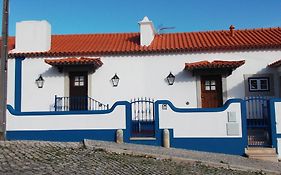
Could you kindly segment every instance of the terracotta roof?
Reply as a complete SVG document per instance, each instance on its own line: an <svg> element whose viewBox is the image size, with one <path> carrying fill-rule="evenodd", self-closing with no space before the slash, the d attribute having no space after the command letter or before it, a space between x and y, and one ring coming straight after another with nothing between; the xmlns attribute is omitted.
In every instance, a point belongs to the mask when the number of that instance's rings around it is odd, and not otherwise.
<svg viewBox="0 0 281 175"><path fill-rule="evenodd" d="M9 37L8 40L8 50L11 50L15 48L15 37ZM2 38L0 36L0 48L2 43ZM1 53L1 48L0 50L0 55Z"/></svg>
<svg viewBox="0 0 281 175"><path fill-rule="evenodd" d="M86 58L82 57L80 58L71 58L55 59L45 59L45 61L48 65L49 64L53 66L58 66L75 65L94 65L96 68L102 66L103 63L101 62L100 58Z"/></svg>
<svg viewBox="0 0 281 175"><path fill-rule="evenodd" d="M268 65L268 66L272 68L276 68L281 66L281 59L279 60L274 62Z"/></svg>
<svg viewBox="0 0 281 175"><path fill-rule="evenodd" d="M245 60L237 61L228 61L216 60L212 62L204 61L197 62L191 63L185 63L185 69L191 71L197 69L217 69L224 68L233 70L239 67L245 63Z"/></svg>
<svg viewBox="0 0 281 175"><path fill-rule="evenodd" d="M172 52L194 52L209 51L234 50L257 49L264 49L281 48L281 28L268 28L264 29L238 30L233 30L233 34L228 30L218 31L196 32L177 33L157 34L150 46L141 46L139 43L140 33L125 33L103 34L88 34L66 35L53 35L52 37L51 50L47 52L27 53L18 53L10 54L10 57L24 56L29 57L50 56L48 57L90 55L115 54L151 53Z"/></svg>

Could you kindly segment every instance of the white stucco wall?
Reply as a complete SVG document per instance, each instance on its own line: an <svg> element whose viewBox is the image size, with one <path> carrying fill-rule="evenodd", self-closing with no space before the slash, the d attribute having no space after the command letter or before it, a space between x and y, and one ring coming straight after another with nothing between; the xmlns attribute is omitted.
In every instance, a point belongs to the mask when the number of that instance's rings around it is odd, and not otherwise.
<svg viewBox="0 0 281 175"><path fill-rule="evenodd" d="M128 100L135 97L152 97L156 99L170 99L176 106L183 107L197 107L197 97L196 80L192 73L184 70L184 64L188 62L193 62L205 60L246 60L245 64L233 72L234 73L226 78L227 98L244 98L245 93L244 80L243 74L250 74L274 72L274 70L266 69L267 65L272 62L279 59L281 55L281 51L276 52L269 51L265 52L240 52L218 53L185 54L156 55L146 56L143 55L130 57L126 56L122 57L101 57L104 65L95 72L92 77L92 96L104 102L112 103L117 100ZM120 78L119 87L113 88L110 82L110 79L116 72ZM165 78L166 78L170 71L176 76L175 84L171 86L167 85ZM186 101L190 102L188 106L186 106Z"/></svg>
<svg viewBox="0 0 281 175"><path fill-rule="evenodd" d="M7 114L7 131L21 131L44 130L75 130L98 129L125 129L126 125L125 112L125 106L117 106L112 113L104 114L95 114L73 115L37 115L27 116L29 115L21 116L16 116L12 115L8 110Z"/></svg>
<svg viewBox="0 0 281 175"><path fill-rule="evenodd" d="M53 110L55 95L64 96L64 73L59 73L57 69L45 63L43 59L31 58L33 59L24 59L22 63L22 111L49 111ZM35 81L40 75L40 73L45 80L43 88L38 88Z"/></svg>
<svg viewBox="0 0 281 175"><path fill-rule="evenodd" d="M15 85L15 59L10 59L8 60L8 64L7 81L7 103L13 106L14 106L14 101Z"/></svg>
<svg viewBox="0 0 281 175"><path fill-rule="evenodd" d="M275 107L275 111L276 123L276 132L277 134L281 134L281 102L276 102L274 103ZM280 151L281 153L281 148Z"/></svg>
<svg viewBox="0 0 281 175"><path fill-rule="evenodd" d="M243 74L273 73L274 69L267 68L268 64L280 59L281 55L281 51L272 51L230 52L212 53L208 52L204 53L174 54L162 54L125 56L99 56L104 64L98 69L90 75L90 83L89 95L93 98L103 103L112 105L115 101L122 100L128 100L138 97L149 97L157 99L167 99L173 102L174 105L178 107L197 107L197 99L196 78L189 72L184 70L185 63L190 62L195 62L205 60L246 60L245 64L234 71L231 75L226 78L227 98L243 98L245 93L244 80ZM55 95L65 96L65 90L69 87L65 87L65 77L68 74L59 73L58 70L45 63L43 58L27 58L23 60L22 89L22 111L47 111L52 110ZM176 76L175 85L169 86L166 81L166 78L170 71ZM44 87L40 89L36 86L35 81L41 73L45 81ZM8 101L11 105L14 98L13 83L9 83ZM120 79L118 87L112 87L110 80L116 72ZM13 59L9 59L9 73L12 78L14 70ZM275 95L278 96L278 83L276 82ZM14 79L9 77L11 82ZM190 103L186 105L187 100Z"/></svg>
<svg viewBox="0 0 281 175"><path fill-rule="evenodd" d="M275 102L274 105L275 111L276 127L276 132L277 134L281 134L281 102ZM278 158L281 159L281 138L278 138L277 141L277 146Z"/></svg>
<svg viewBox="0 0 281 175"><path fill-rule="evenodd" d="M163 129L167 128L168 129L173 129L174 135L173 137L178 138L207 137L207 138L230 137L242 137L242 129L241 114L241 110L240 103L232 103L225 111L219 112L176 112L172 111L170 107L168 106L167 110L160 109L159 114L159 127ZM235 123L238 127L238 134L234 135L227 135L227 123ZM228 112L234 112L236 120L235 122L228 122Z"/></svg>

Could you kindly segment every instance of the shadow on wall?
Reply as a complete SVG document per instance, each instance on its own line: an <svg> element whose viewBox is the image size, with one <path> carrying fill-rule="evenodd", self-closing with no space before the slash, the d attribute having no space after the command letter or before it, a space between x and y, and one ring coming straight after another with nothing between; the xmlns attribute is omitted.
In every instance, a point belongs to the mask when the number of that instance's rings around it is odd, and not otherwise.
<svg viewBox="0 0 281 175"><path fill-rule="evenodd" d="M195 78L190 71L182 70L182 71L176 74L175 77L175 82L194 82L195 80ZM166 82L166 77L165 80Z"/></svg>
<svg viewBox="0 0 281 175"><path fill-rule="evenodd" d="M64 77L64 74L59 72L57 68L53 67L50 67L50 68L46 70L46 71L41 74L43 77L51 78L58 77Z"/></svg>
<svg viewBox="0 0 281 175"><path fill-rule="evenodd" d="M235 86L234 86L226 92L227 94L228 99L231 98L240 98L244 99L245 95L246 97L246 92L244 91L248 90L245 88L248 88L246 83L244 82L248 81L244 79L244 74L241 73L240 76L239 81L241 82L237 82ZM274 70L272 70L268 68L264 68L259 71L255 73L253 73L253 75L264 74L273 74L274 76ZM260 91L259 93L258 91L256 95L259 95ZM227 80L228 82L228 77ZM275 83L277 83L276 81Z"/></svg>
<svg viewBox="0 0 281 175"><path fill-rule="evenodd" d="M227 92L223 92L228 94L226 94L227 98L228 99L235 98L239 98L244 99L245 95L245 87L243 74L239 75L242 77L238 80L242 80L241 81L236 83L236 85L232 87L233 88L227 90ZM225 95L224 93L223 95Z"/></svg>
<svg viewBox="0 0 281 175"><path fill-rule="evenodd" d="M43 78L61 78L63 79L64 75L64 73L60 73L56 67L51 67L45 71L41 74ZM53 100L53 103L49 105L49 111L55 111L55 97ZM65 80L61 80L63 81Z"/></svg>
<svg viewBox="0 0 281 175"><path fill-rule="evenodd" d="M55 103L51 104L50 103L49 110L50 111L55 111ZM55 100L55 99L54 98L54 100Z"/></svg>

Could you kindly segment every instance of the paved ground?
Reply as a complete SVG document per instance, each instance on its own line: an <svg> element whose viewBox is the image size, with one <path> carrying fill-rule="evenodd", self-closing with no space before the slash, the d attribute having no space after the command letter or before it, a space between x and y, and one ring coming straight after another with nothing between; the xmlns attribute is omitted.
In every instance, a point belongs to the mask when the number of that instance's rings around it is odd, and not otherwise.
<svg viewBox="0 0 281 175"><path fill-rule="evenodd" d="M204 164L213 166L217 167L221 167L235 169L239 169L243 170L252 171L260 170L266 172L273 172L277 174L281 174L281 162L277 163L265 161L249 159L241 156L235 156L231 155L210 153L204 152L192 151L181 149L177 149L171 148L167 149L162 147L131 144L117 144L113 142L105 142L101 141L85 140L84 143L87 147L92 148L101 148L107 150L105 151L110 151L120 153L132 154L137 155L146 155L151 156L157 158L171 159L177 161L177 160L181 161L190 162L200 162Z"/></svg>
<svg viewBox="0 0 281 175"><path fill-rule="evenodd" d="M226 159L221 159L222 155L202 153L202 156L207 156L203 159L193 160L192 158L194 158L200 154L199 152L187 152L183 150L170 149L166 149L158 147L153 147L136 145L122 144L118 144L103 142L85 141L86 149L83 144L77 143L43 142L14 141L16 142L0 142L0 174L18 174L22 175L29 174L100 174L224 174L250 174L267 174L263 171L259 171L261 167L255 170L255 172L234 170L228 169L225 165L227 164ZM210 160L208 165L206 163L206 159L219 159L221 166L213 161L212 165ZM191 154L190 158L175 156L180 153L184 156L186 153ZM273 168L278 165L280 169L281 164L276 164L272 163ZM257 162L260 163L267 163L263 162Z"/></svg>

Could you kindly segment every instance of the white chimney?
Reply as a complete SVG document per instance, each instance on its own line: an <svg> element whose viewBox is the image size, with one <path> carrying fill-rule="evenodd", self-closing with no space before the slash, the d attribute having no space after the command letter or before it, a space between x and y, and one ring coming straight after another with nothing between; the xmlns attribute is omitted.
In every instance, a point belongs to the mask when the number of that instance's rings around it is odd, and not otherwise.
<svg viewBox="0 0 281 175"><path fill-rule="evenodd" d="M153 40L156 33L155 28L154 30L154 26L152 22L152 21L149 20L147 16L145 16L142 21L139 22L140 28L140 42L141 46L149 46Z"/></svg>
<svg viewBox="0 0 281 175"><path fill-rule="evenodd" d="M17 22L16 25L16 36L15 41L16 39L15 46L15 50L12 51L15 52L42 52L49 51L51 47L51 26L47 21L43 20L44 21L27 21Z"/></svg>

